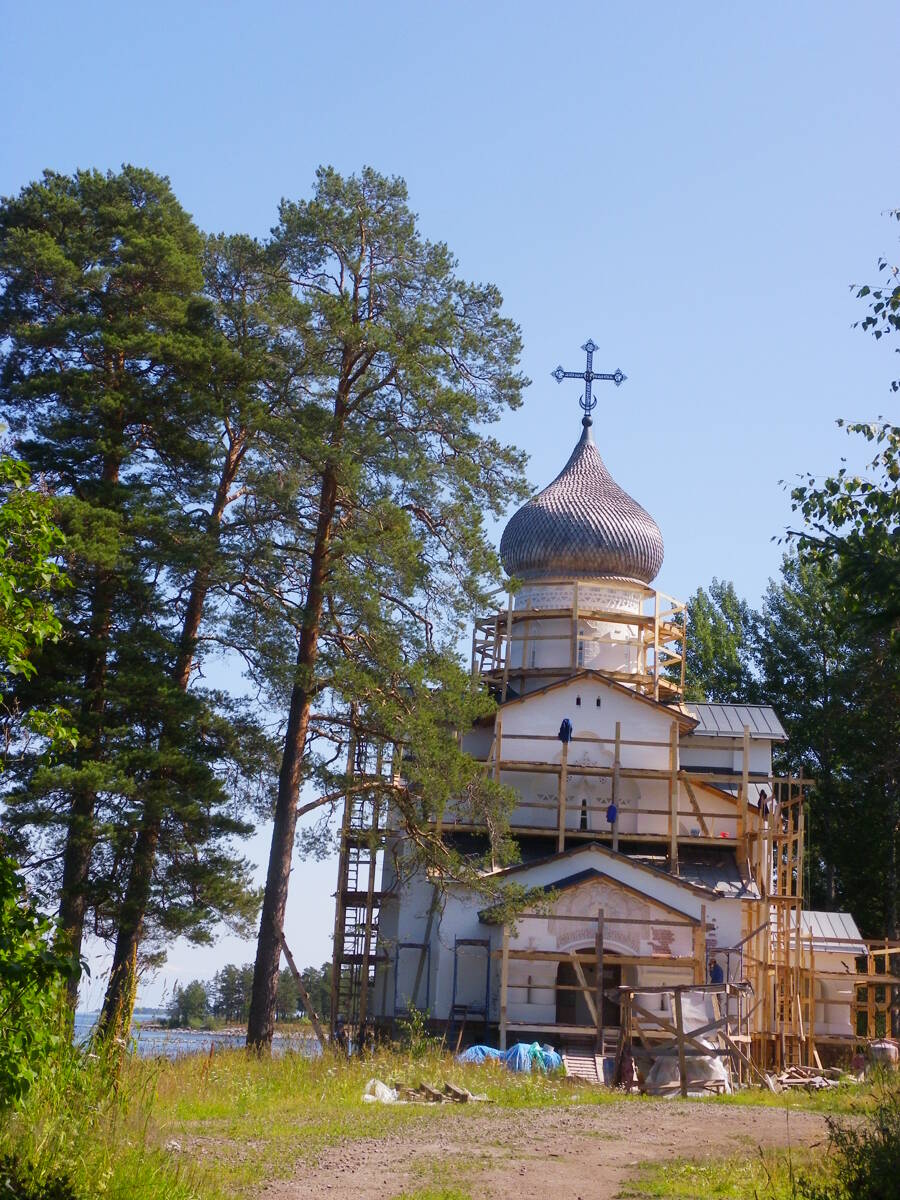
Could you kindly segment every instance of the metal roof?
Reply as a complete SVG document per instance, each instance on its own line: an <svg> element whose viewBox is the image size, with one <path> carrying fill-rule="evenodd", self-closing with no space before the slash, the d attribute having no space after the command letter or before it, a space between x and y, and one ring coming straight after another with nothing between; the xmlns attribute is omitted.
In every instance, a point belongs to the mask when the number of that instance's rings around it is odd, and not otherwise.
<svg viewBox="0 0 900 1200"><path fill-rule="evenodd" d="M693 733L702 736L743 737L744 726L749 726L751 738L779 741L788 741L788 736L772 707L768 705L751 705L747 704L684 702L680 708L699 722Z"/></svg>
<svg viewBox="0 0 900 1200"><path fill-rule="evenodd" d="M835 912L810 910L800 912L801 937L804 944L812 933L813 948L816 953L835 953L859 956L866 954L867 950L861 934L851 914L842 912Z"/></svg>
<svg viewBox="0 0 900 1200"><path fill-rule="evenodd" d="M551 574L578 577L622 576L649 583L660 571L664 551L661 533L653 518L615 482L604 463L591 435L590 421L586 419L581 437L560 475L512 516L503 533L499 552L507 573L525 579Z"/></svg>
<svg viewBox="0 0 900 1200"><path fill-rule="evenodd" d="M678 870L680 877L684 880L709 889L718 895L736 899L760 899L760 894L755 881L742 879L734 849L722 850L712 847L682 847L679 855Z"/></svg>

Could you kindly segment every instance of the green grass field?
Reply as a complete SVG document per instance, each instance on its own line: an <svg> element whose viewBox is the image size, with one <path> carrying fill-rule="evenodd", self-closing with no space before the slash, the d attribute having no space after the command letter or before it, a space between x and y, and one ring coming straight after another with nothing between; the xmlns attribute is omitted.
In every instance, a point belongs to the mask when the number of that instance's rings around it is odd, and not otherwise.
<svg viewBox="0 0 900 1200"><path fill-rule="evenodd" d="M343 1139L366 1138L446 1117L448 1110L417 1106L391 1107L360 1102L365 1085L371 1076L408 1085L451 1082L488 1095L497 1106L520 1109L579 1104L605 1104L621 1101L621 1094L589 1087L561 1078L512 1074L500 1065L462 1066L447 1055L431 1052L415 1060L398 1052L382 1052L364 1060L347 1061L327 1055L314 1061L293 1053L270 1061L231 1049L208 1057L192 1056L172 1062L126 1058L119 1072L98 1056L82 1062L73 1052L35 1088L22 1109L0 1126L0 1156L13 1152L32 1165L37 1177L50 1178L55 1170L67 1172L76 1186L75 1195L108 1200L222 1200L247 1194L264 1179L288 1176L302 1158L313 1159L322 1148ZM787 1099L751 1091L734 1098L710 1100L708 1104L777 1104L835 1112L865 1111L872 1103L873 1089L856 1085L818 1095L794 1094ZM665 1193L675 1195L754 1195L713 1188L715 1167L707 1165L706 1190ZM460 1119L483 1110L480 1105L453 1106L453 1116ZM656 1195L653 1171L642 1176L643 1195ZM735 1179L734 1167L722 1167L723 1179ZM692 1168L684 1166L686 1181Z"/></svg>

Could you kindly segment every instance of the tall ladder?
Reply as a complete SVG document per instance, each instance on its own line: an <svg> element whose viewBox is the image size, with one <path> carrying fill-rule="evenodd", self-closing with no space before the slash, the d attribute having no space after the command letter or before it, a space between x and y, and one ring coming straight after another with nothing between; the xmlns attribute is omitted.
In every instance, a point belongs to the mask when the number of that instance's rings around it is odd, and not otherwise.
<svg viewBox="0 0 900 1200"><path fill-rule="evenodd" d="M774 977L774 1026L776 1038L775 1054L776 1064L783 1068L795 1065L806 1065L807 1022L804 1018L804 1001L801 985L803 959L802 944L802 875L804 830L802 787L795 796L793 782L789 776L786 785L781 785L783 807L779 816L779 825L773 837L773 889L770 897L772 926L771 930Z"/></svg>
<svg viewBox="0 0 900 1200"><path fill-rule="evenodd" d="M345 798L341 837L335 917L331 1009L332 1037L341 1024L358 1043L369 1015L377 961L378 918L381 896L376 884L380 853L383 847L382 818L386 805L378 791L352 790L368 777L375 783L381 778L384 767L383 745L373 746L351 732L348 754L347 774L350 786Z"/></svg>

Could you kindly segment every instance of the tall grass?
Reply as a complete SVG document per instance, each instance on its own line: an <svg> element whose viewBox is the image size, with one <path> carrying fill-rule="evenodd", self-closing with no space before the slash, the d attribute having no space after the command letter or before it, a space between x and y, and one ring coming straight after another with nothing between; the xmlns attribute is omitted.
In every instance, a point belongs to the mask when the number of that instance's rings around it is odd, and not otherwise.
<svg viewBox="0 0 900 1200"><path fill-rule="evenodd" d="M17 1169L29 1180L35 1200L67 1183L71 1195L79 1200L103 1196L109 1200L155 1200L162 1196L175 1200L197 1200L208 1195L192 1178L184 1163L174 1161L159 1142L154 1117L159 1069L154 1065L129 1059L123 1067L111 1050L91 1054L66 1045L60 1048L23 1101L0 1124L0 1158L17 1164Z"/></svg>
<svg viewBox="0 0 900 1200"><path fill-rule="evenodd" d="M463 1065L432 1046L417 1054L386 1050L349 1061L329 1053L314 1060L292 1051L271 1061L234 1048L203 1056L150 1061L109 1051L88 1055L66 1046L21 1105L0 1126L0 1200L4 1156L10 1155L47 1190L27 1192L28 1200L211 1200L256 1195L263 1181L290 1175L304 1159L311 1161L328 1145L446 1121L461 1122L504 1108L523 1109L567 1105L620 1103L622 1095L539 1074L515 1075L499 1064ZM360 1101L369 1078L414 1087L423 1081L439 1087L448 1082L488 1096L492 1104L384 1106ZM684 1184L671 1195L691 1194L732 1196L735 1181L758 1183L769 1172L778 1185L757 1194L780 1196L780 1169L774 1161L740 1168L751 1174L743 1179L734 1167L685 1166L680 1179L667 1168L668 1185ZM53 1194L48 1181L67 1175L72 1190ZM671 1194L653 1191L664 1183L662 1176L643 1180L646 1195ZM829 1093L816 1102L843 1107L850 1098ZM853 1100L865 1106L867 1093L855 1088Z"/></svg>
<svg viewBox="0 0 900 1200"><path fill-rule="evenodd" d="M130 1054L122 1058L116 1047L88 1053L64 1046L27 1097L0 1127L0 1163L10 1155L35 1182L34 1198L51 1195L50 1181L64 1177L77 1200L104 1196L104 1200L218 1200L251 1192L264 1179L291 1173L299 1159L312 1159L325 1147L341 1140L373 1136L446 1116L439 1107L364 1105L360 1100L367 1081L372 1077L406 1085L454 1083L488 1095L495 1105L518 1108L593 1102L606 1095L578 1084L539 1075L515 1075L496 1065L464 1066L434 1049L416 1057L385 1051L350 1061L328 1054L314 1060L293 1052L270 1061L237 1049L167 1060L144 1060ZM485 1110L482 1105L452 1106L457 1118Z"/></svg>

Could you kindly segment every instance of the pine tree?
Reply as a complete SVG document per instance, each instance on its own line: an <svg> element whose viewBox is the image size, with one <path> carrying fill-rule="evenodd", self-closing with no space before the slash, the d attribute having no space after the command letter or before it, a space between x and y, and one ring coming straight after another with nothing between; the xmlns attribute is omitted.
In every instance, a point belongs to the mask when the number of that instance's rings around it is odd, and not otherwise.
<svg viewBox="0 0 900 1200"><path fill-rule="evenodd" d="M204 497L195 484L185 492L197 496L200 517L196 528L166 549L167 568L187 601L177 608L181 622L169 685L173 693L187 693L197 661L198 640L204 621L212 636L223 596L242 575L244 548L249 527L254 529L255 546L265 546L270 526L251 502L254 478L266 466L262 456L270 430L285 407L299 359L282 333L284 317L296 310L285 282L270 267L264 248L247 237L209 238L204 259L205 285L214 320L207 373L202 382L211 429L207 493ZM154 789L145 791L118 924L112 965L100 1025L122 1035L130 1022L135 971L163 839L174 805L161 777ZM248 771L259 771L266 759L264 740L256 736L248 747L258 758L247 762ZM175 746L178 720L164 724L159 738L166 751Z"/></svg>
<svg viewBox="0 0 900 1200"><path fill-rule="evenodd" d="M59 497L56 511L68 541L71 575L81 583L73 600L67 640L78 660L69 664L82 685L67 698L76 716L79 742L70 766L70 801L61 885L60 921L76 952L80 951L87 907L97 794L110 782L109 768L101 758L112 628L121 598L135 600L130 584L140 551L130 526L143 508L144 488L131 472L142 455L168 453L148 432L185 428L171 363L183 354L179 339L191 340L191 308L199 283L199 235L163 180L132 167L116 175L82 171L71 177L50 173L3 202L0 212L0 337L7 340L2 369L3 407L33 469L44 474ZM174 407L172 423L152 420L163 394Z"/></svg>
<svg viewBox="0 0 900 1200"><path fill-rule="evenodd" d="M273 248L306 311L300 330L310 371L290 419L295 432L281 468L292 489L290 506L283 509L284 568L279 580L257 578L255 592L265 600L246 621L246 642L268 648L265 675L287 708L273 835L259 934L248 1036L251 1046L266 1047L271 1041L281 940L301 784L316 776L316 740L345 736L352 711L386 741L404 742L415 749L405 772L411 785L393 798L415 846L450 870L453 858L437 837L429 837L430 820L454 792L480 801L490 790L456 748L452 733L487 706L473 691L453 652L460 616L484 598L484 580L498 575L498 562L484 534L483 513L499 513L524 494L521 457L484 432L506 408L518 405L524 379L514 370L520 346L517 328L501 315L497 289L463 282L446 246L423 240L407 202L405 184L368 170L348 179L322 168L312 200L282 204Z"/></svg>
<svg viewBox="0 0 900 1200"><path fill-rule="evenodd" d="M186 694L172 676L184 648L179 587L197 569L198 517L217 463L211 452L217 433L208 387L198 386L211 374L217 329L203 287L203 240L164 179L128 166L116 175L82 171L71 177L49 173L0 206L0 334L4 339L0 398L27 460L44 479L66 538L65 561L72 584L60 613L64 637L43 653L38 678L20 684L22 704L63 705L73 713L79 741L51 767L34 756L23 756L12 781L6 820L30 851L31 877L49 894L59 894L61 922L76 951L80 949L88 916L100 937L110 937L134 915L129 889L142 818L148 805L166 810L155 852L154 899L142 932L158 936L181 932L207 939L219 915L247 921L255 905L244 861L229 848L230 838L250 828L234 814L243 800L230 786L228 771L246 780L248 721L211 692Z"/></svg>

